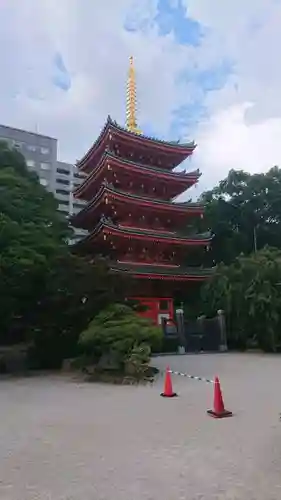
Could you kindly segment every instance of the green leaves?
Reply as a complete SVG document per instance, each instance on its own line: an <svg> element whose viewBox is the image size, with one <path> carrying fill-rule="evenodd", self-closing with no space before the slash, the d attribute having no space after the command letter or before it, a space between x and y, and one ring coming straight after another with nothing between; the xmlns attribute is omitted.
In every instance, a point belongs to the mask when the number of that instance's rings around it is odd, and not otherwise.
<svg viewBox="0 0 281 500"><path fill-rule="evenodd" d="M37 303L40 296L42 283L47 279L50 263L58 253L66 249L65 240L69 232L67 221L63 217L56 209L57 205L52 195L41 186L36 175L28 171L23 156L17 151L9 148L5 143L0 143L0 293L1 297L0 320L0 342L11 343L25 339L26 320L30 321L31 311L36 311Z"/></svg>
<svg viewBox="0 0 281 500"><path fill-rule="evenodd" d="M84 352L98 358L103 354L113 352L117 352L119 356L123 361L131 352L134 347L146 344L154 348L158 347L161 342L162 332L160 328L153 326L148 319L142 318L129 307L122 304L114 304L99 313L80 336L79 343Z"/></svg>
<svg viewBox="0 0 281 500"><path fill-rule="evenodd" d="M21 341L33 342L36 351L34 355L44 367L56 366L63 357L75 355L77 351L77 340L80 333L89 323L96 313L118 297L123 301L123 281L109 276L106 263L99 261L92 263L71 253L71 249L67 244L67 238L71 233L67 221L63 215L57 211L57 204L52 194L48 193L40 184L36 175L28 172L24 159L18 151L9 149L3 142L0 146L0 294L1 298L0 317L0 343L13 343Z"/></svg>
<svg viewBox="0 0 281 500"><path fill-rule="evenodd" d="M206 210L204 222L206 228L211 228L215 235L212 245L212 251L215 261L228 263L232 262L240 253L249 254L257 249L263 249L266 245L281 248L281 233L280 229L281 217L281 170L277 167L273 167L266 173L252 175L242 171L230 171L227 178L221 181L218 186L202 195L201 199L206 205Z"/></svg>
<svg viewBox="0 0 281 500"><path fill-rule="evenodd" d="M273 248L266 248L249 256L240 256L230 266L219 265L213 278L203 289L203 298L208 313L213 314L220 308L225 309L230 341L233 345L241 343L245 346L255 337L262 349L275 351L281 342L280 332L281 304L281 289L279 285L281 281L281 251Z"/></svg>

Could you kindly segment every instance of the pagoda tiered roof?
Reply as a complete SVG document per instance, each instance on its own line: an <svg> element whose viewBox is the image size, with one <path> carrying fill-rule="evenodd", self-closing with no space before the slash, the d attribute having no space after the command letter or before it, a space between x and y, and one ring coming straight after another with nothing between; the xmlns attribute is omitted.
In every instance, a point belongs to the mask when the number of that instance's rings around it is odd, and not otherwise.
<svg viewBox="0 0 281 500"><path fill-rule="evenodd" d="M120 262L115 262L110 264L110 268L112 272L125 274L124 273L139 279L149 279L161 280L161 279L174 281L202 281L213 275L214 268L192 267L188 267L172 265L171 266L165 265L142 264L138 263Z"/></svg>
<svg viewBox="0 0 281 500"><path fill-rule="evenodd" d="M109 116L97 139L81 160L77 162L77 167L83 171L88 172L91 165L91 161L95 155L102 155L105 149L107 141L111 141L114 135L115 137L127 141L132 145L143 147L148 146L150 151L154 150L174 157L168 168L172 169L193 153L196 146L195 142L191 141L186 143L181 143L178 141L166 141L147 136L139 133L133 132L121 126Z"/></svg>
<svg viewBox="0 0 281 500"><path fill-rule="evenodd" d="M136 90L133 60L131 57L127 89L126 128L121 126L109 116L95 142L76 165L85 176L84 180L73 192L74 196L87 202L80 212L72 217L71 222L74 227L88 229L88 234L75 244L75 249L85 255L101 255L109 259L111 272L127 274L133 277L137 289L137 296L158 297L168 290L171 297L178 291L185 289L187 281L202 281L211 276L213 270L200 267L189 267L181 266L187 252L193 263L198 262L210 245L212 238L211 232L191 234L190 229L194 224L188 217L194 215L203 215L204 207L199 203L173 201L182 193L197 182L201 174L198 169L190 172L185 170L174 171L183 161L192 155L196 147L195 141L185 142L160 140L142 133L137 123ZM162 285L161 280L167 281L167 287Z"/></svg>
<svg viewBox="0 0 281 500"><path fill-rule="evenodd" d="M102 235L113 235L122 238L137 240L144 240L147 242L151 241L156 242L166 242L174 245L197 246L208 246L212 238L212 234L208 232L201 234L186 234L178 232L162 231L158 231L155 229L147 229L136 227L123 226L115 224L110 220L104 217L102 217L100 221L92 232L87 235L84 239L79 241L76 248L83 247L87 247L92 248L93 241Z"/></svg>
<svg viewBox="0 0 281 500"><path fill-rule="evenodd" d="M170 214L174 212L188 215L197 214L202 214L204 210L204 206L197 202L192 202L188 201L184 202L175 202L129 193L116 188L110 184L103 183L100 189L94 198L77 214L72 218L71 222L74 227L87 228L91 227L91 217L98 206L108 203L108 199L116 200L122 203L125 203L127 207L134 205L137 207L149 207L152 211L157 212L162 211Z"/></svg>
<svg viewBox="0 0 281 500"><path fill-rule="evenodd" d="M95 167L78 187L73 192L74 196L87 199L87 192L91 193L91 187L99 176L103 169L107 169L110 161L119 168L128 173L132 176L141 175L150 177L155 183L155 175L158 178L170 183L172 182L176 185L178 185L178 194L181 194L184 190L193 185L197 182L201 175L199 169L188 172L184 171L174 172L168 171L164 169L135 162L121 158L114 154L108 151L105 151L100 159L99 163Z"/></svg>

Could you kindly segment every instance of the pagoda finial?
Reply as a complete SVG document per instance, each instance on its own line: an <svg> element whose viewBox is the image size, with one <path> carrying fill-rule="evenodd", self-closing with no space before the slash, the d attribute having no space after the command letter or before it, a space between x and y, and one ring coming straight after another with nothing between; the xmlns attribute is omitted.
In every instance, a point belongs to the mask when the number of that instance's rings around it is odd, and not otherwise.
<svg viewBox="0 0 281 500"><path fill-rule="evenodd" d="M136 82L134 64L132 55L129 60L129 69L127 85L126 113L126 125L128 130L135 133L139 134L143 133L137 128L136 113Z"/></svg>

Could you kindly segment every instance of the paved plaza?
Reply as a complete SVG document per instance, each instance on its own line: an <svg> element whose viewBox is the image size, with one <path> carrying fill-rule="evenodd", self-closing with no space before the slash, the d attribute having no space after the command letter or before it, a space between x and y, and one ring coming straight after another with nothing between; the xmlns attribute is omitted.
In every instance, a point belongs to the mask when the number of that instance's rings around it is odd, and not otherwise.
<svg viewBox="0 0 281 500"><path fill-rule="evenodd" d="M159 378L153 386L117 386L83 383L66 376L45 376L0 381L0 500L235 500L281 500L281 423L278 418L281 407L281 358L276 356L249 354L201 354L156 358L152 362L163 370L168 362L172 369L206 377L220 376L226 408L236 413L231 419L214 420L206 415L206 410L212 406L212 385L173 375L174 388L179 394L179 398L163 399L158 395L162 390L163 378Z"/></svg>

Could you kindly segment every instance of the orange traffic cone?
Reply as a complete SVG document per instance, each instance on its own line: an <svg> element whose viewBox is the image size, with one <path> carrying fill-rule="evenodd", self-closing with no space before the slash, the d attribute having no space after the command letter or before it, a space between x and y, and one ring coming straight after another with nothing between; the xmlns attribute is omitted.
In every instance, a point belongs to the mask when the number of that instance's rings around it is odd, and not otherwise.
<svg viewBox="0 0 281 500"><path fill-rule="evenodd" d="M207 413L211 416L215 418L222 418L229 417L233 415L231 411L229 411L225 410L220 384L219 378L217 377L215 378L214 387L214 405L213 410L208 410Z"/></svg>
<svg viewBox="0 0 281 500"><path fill-rule="evenodd" d="M174 392L173 391L172 384L171 373L169 367L166 368L166 369L164 385L164 392L162 393L161 394L162 397L169 397L169 398L177 396L178 395Z"/></svg>

